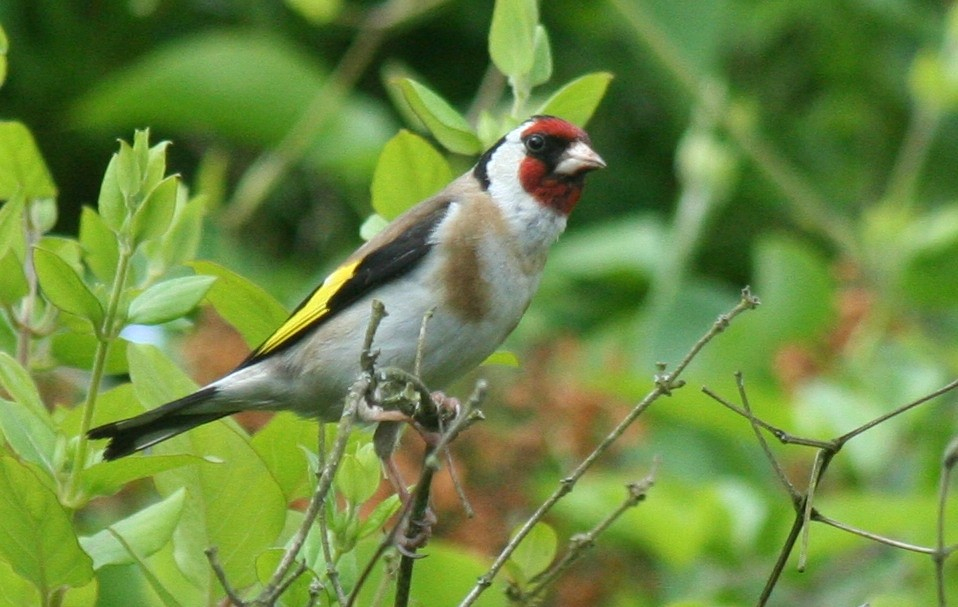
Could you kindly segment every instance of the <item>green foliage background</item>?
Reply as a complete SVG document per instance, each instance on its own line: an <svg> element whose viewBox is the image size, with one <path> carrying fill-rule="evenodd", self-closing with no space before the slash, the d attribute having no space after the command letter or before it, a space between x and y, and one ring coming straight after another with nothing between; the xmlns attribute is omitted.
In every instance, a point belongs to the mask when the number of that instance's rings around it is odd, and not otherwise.
<svg viewBox="0 0 958 607"><path fill-rule="evenodd" d="M551 0L539 8L552 46L553 77L519 105L532 110L560 85L589 72L615 75L588 129L610 169L592 176L566 236L557 244L535 304L511 342L521 369L486 369L495 387L485 424L464 436L461 462L483 526L449 508L415 580L423 605L455 604L519 521L650 386L655 361L675 362L748 283L764 302L704 352L685 376L691 385L653 407L549 519L561 539L590 526L622 500L624 484L645 475L654 457L661 459L650 498L620 520L566 579L550 601L564 605L736 605L754 602L791 523L791 505L768 468L746 422L697 392L701 384L733 398L733 371L743 371L756 415L795 434L828 439L939 387L956 374L958 215L958 10L941 1ZM123 253L98 244L112 231L128 234L131 271L130 320L163 325L147 345L116 346L100 370L119 385L101 395L94 422L109 421L188 390L193 383L172 363L202 299L254 343L358 242L373 195L400 187L374 171L381 151L401 127L434 138L452 167L431 175L439 183L471 164L477 136L423 127L392 82L405 75L439 93L470 120L483 144L499 125L478 110L502 119L511 109L505 80L488 69L492 3L445 0L380 34L361 26L379 4L347 0L78 2L53 0L6 0L0 7L0 119L20 121L28 135L5 122L1 138L39 148L49 173L0 176L0 212L28 203L41 233L39 271L60 277L67 295L45 294L52 304L80 318L103 319L105 292L70 287L74 275L106 289ZM36 566L0 548L0 584L8 596L79 605L208 604L218 588L203 559L174 548L228 542L197 523L197 500L229 487L216 513L232 527L258 530L225 566L238 585L254 584L277 558L262 549L296 522L283 505L308 491L307 458L269 438L296 436L312 446L315 430L306 423L279 416L249 442L235 423L197 431L151 456L153 470L131 463L87 473L83 486L97 496L149 475L115 499L84 503L69 462L88 463L75 444L85 386L69 368L90 368L95 346L73 324L40 342L27 374L17 364L17 334L8 319L26 288L1 264L3 400L0 495L13 496L35 476L63 483L0 505L0 529L30 530L39 551L58 551L38 588ZM955 432L956 398L946 396L852 440L833 465L816 505L835 519L916 544L933 545L941 457ZM815 525L804 575L789 564L773 604L928 605L936 601L932 559ZM184 190L164 192L173 214L123 227L112 221L100 187L117 142L145 126L154 142L172 140L159 176L178 172L203 208L188 206ZM287 169L264 198L241 196L263 182L248 171L275 150L292 152ZM775 447L795 483L807 478L812 456L800 447ZM148 513L150 534L134 519L124 547L104 528L133 513ZM180 280L174 304L147 295L160 278ZM23 256L27 246L10 238L0 243L0 264ZM409 133L390 145L415 157L429 157ZM369 546L361 543L341 566L349 578ZM242 356L214 343L197 349L209 358ZM947 562L948 597L958 597L954 562ZM303 115L324 118L316 133L303 128ZM30 201L56 197L56 204L15 200L25 182ZM367 500L364 487L340 486L340 492ZM503 604L502 587L492 587L488 604ZM342 57L367 59L353 74ZM323 84L346 73L343 90ZM350 456L369 463L357 441Z"/></svg>

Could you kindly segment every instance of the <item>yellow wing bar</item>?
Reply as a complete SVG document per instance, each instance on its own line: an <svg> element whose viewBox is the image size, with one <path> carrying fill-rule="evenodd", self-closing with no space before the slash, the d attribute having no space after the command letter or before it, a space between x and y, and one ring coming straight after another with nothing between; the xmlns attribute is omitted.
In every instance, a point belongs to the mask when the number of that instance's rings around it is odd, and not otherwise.
<svg viewBox="0 0 958 607"><path fill-rule="evenodd" d="M362 260L358 260L351 263L342 265L327 277L322 284L254 353L253 357L258 358L271 352L283 346L291 337L295 336L312 324L321 319L329 313L329 302L354 275L356 269Z"/></svg>

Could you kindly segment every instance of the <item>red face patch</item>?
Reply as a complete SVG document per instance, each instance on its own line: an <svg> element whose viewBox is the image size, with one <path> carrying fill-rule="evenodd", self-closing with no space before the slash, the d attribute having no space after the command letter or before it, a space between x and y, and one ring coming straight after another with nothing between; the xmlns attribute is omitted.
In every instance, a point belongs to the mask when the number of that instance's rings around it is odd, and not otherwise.
<svg viewBox="0 0 958 607"><path fill-rule="evenodd" d="M564 214L569 214L580 198L583 182L583 175L561 176L554 173L555 166L564 150L577 141L589 142L588 135L580 128L562 119L549 116L538 118L522 132L521 138L527 145L527 156L522 161L519 168L519 179L524 189L537 199L540 203ZM531 142L536 139L539 145L534 149Z"/></svg>

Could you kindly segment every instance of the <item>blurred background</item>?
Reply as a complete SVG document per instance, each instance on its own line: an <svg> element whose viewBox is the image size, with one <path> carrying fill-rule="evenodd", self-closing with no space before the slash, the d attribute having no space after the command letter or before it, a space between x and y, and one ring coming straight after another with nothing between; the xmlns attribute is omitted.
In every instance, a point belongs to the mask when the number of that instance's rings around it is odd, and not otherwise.
<svg viewBox="0 0 958 607"><path fill-rule="evenodd" d="M700 394L702 384L736 401L735 371L743 371L755 414L797 435L828 439L939 387L955 376L958 357L958 10L942 0L548 0L539 9L553 46L554 76L541 95L585 72L608 71L616 76L587 130L610 168L590 177L586 192L552 258L532 309L509 344L521 366L479 370L493 385L484 423L468 432L456 448L458 467L478 516L466 521L449 486L437 490L438 542L484 558L495 553L516 525L651 387L656 361L674 364L748 283L764 303L706 349L684 376L690 385L652 407L548 519L563 538L589 527L623 500L623 484L643 477L659 457L656 481L647 501L621 519L562 581L550 605L735 605L754 602L792 524L791 503L768 466L747 422ZM58 232L75 233L81 206L95 204L102 174L118 138L131 139L133 128L149 126L154 141L172 140L170 167L208 198L211 212L201 254L253 279L291 307L359 242L359 226L370 213L369 186L379 149L401 127L417 129L395 105L388 80L402 73L429 84L474 121L478 109L506 102L503 80L490 69L487 40L492 1L229 0L3 0L0 17L10 42L8 80L0 91L0 118L21 120L33 131L60 191ZM819 509L852 525L919 545L933 545L941 457L955 427L957 398L949 394L854 439L838 457L820 490ZM815 525L804 575L790 563L772 601L781 605L930 605L935 598L932 559ZM210 313L179 343L193 376L205 381L231 368L245 352ZM772 445L795 484L804 488L814 452L803 447ZM409 462L419 458L415 439L406 437ZM474 159L452 155L453 165L464 171Z"/></svg>

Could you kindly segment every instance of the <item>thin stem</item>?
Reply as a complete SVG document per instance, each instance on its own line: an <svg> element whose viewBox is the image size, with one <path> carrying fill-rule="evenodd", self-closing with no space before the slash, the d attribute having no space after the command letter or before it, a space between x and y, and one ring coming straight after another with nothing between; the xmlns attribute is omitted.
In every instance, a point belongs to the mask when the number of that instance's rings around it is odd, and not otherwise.
<svg viewBox="0 0 958 607"><path fill-rule="evenodd" d="M958 460L958 438L953 438L946 448L942 464L939 481L936 541L936 550L933 556L936 578L936 584L939 607L945 607L947 600L945 586L944 563L949 553L945 551L945 542L946 510L951 474L955 464Z"/></svg>
<svg viewBox="0 0 958 607"><path fill-rule="evenodd" d="M752 429L763 451L773 468L776 475L788 493L793 503L798 503L801 499L801 495L791 482L778 461L772 452L759 426L757 418L753 415L745 387L743 374L738 371L735 375L738 389L743 408L749 420Z"/></svg>
<svg viewBox="0 0 958 607"><path fill-rule="evenodd" d="M328 462L323 468L316 488L304 515L304 519L291 540L278 566L257 601L267 604L279 596L279 588L303 546L311 528L324 505L334 478L345 452L355 419L358 406L358 400L363 398L370 381L368 375L364 373L352 386L346 400L337 431L337 438Z"/></svg>
<svg viewBox="0 0 958 607"><path fill-rule="evenodd" d="M619 506L587 532L573 536L570 540L570 546L563 558L547 571L535 580L535 586L521 597L527 602L541 595L543 591L549 587L593 546L600 535L604 532L627 511L635 507L645 499L654 482L657 462L653 462L653 470L642 480L627 485L628 494Z"/></svg>
<svg viewBox="0 0 958 607"><path fill-rule="evenodd" d="M767 179L783 193L794 220L804 228L824 235L847 252L854 252L857 247L853 229L848 221L831 212L826 202L804 176L755 131L751 120L743 119L743 112L733 104L723 104L717 107L709 107L707 95L707 81L661 29L657 27L655 19L642 8L642 3L623 0L612 0L613 5L655 58L695 102L715 114L715 120L724 127L731 138Z"/></svg>
<svg viewBox="0 0 958 607"><path fill-rule="evenodd" d="M914 109L897 157L889 176L885 193L885 204L908 208L913 205L915 192L921 170L941 121L941 112L922 104L917 104Z"/></svg>
<svg viewBox="0 0 958 607"><path fill-rule="evenodd" d="M29 369L31 344L33 335L32 326L32 319L38 295L38 278L32 260L31 252L39 237L38 231L34 228L29 208L25 208L23 215L23 228L25 243L24 267L23 267L28 289L27 294L23 300L19 316L11 316L19 330L17 342L17 360L25 369Z"/></svg>
<svg viewBox="0 0 958 607"><path fill-rule="evenodd" d="M721 315L701 339L695 343L673 372L657 374L654 381L654 387L569 475L561 480L558 487L552 493L521 526L495 559L487 572L481 576L465 598L460 602L459 607L467 607L474 604L479 597L491 584L511 555L536 524L566 495L573 490L574 486L579 479L621 436L628 428L653 402L680 386L679 376L706 344L727 328L732 319L744 311L753 309L759 305L759 301L747 288L742 290L742 296L739 302L729 313Z"/></svg>
<svg viewBox="0 0 958 607"><path fill-rule="evenodd" d="M337 598L339 605L345 606L347 602L347 596L339 578L339 574L333 554L329 539L328 525L325 516L319 516L318 521L321 547L326 565L326 575ZM326 454L325 423L319 422L317 443L318 447L319 470L326 470Z"/></svg>
<svg viewBox="0 0 958 607"><path fill-rule="evenodd" d="M245 607L249 604L238 594L229 581L225 571L219 561L217 547L211 546L204 550L204 552L217 579L220 583L230 601L231 605L238 607Z"/></svg>
<svg viewBox="0 0 958 607"><path fill-rule="evenodd" d="M112 287L101 327L96 327L97 345L94 356L89 387L84 404L76 451L68 485L68 502L75 505L83 497L79 495L79 476L86 465L88 453L88 442L87 434L90 429L111 343L116 338L117 326L117 313L129 270L133 252L132 246L121 236L119 242L119 252L116 275Z"/></svg>
<svg viewBox="0 0 958 607"><path fill-rule="evenodd" d="M843 444L858 435L892 418L948 392L958 388L958 380L955 380L942 387L909 403L905 404L886 414L876 418L857 428L837 438L834 442L839 444Z"/></svg>
<svg viewBox="0 0 958 607"><path fill-rule="evenodd" d="M224 218L226 225L235 228L245 223L292 165L301 159L316 139L319 132L329 120L338 114L348 93L367 69L390 29L441 4L447 0L426 0L419 2L408 2L404 0L391 0L384 5L370 11L335 69L329 76L296 123L273 149L265 152L248 168L240 180Z"/></svg>
<svg viewBox="0 0 958 607"><path fill-rule="evenodd" d="M935 555L936 549L908 543L863 530L828 517L815 510L812 514L811 519L813 521L822 523L858 536L897 548L923 554L928 554Z"/></svg>

